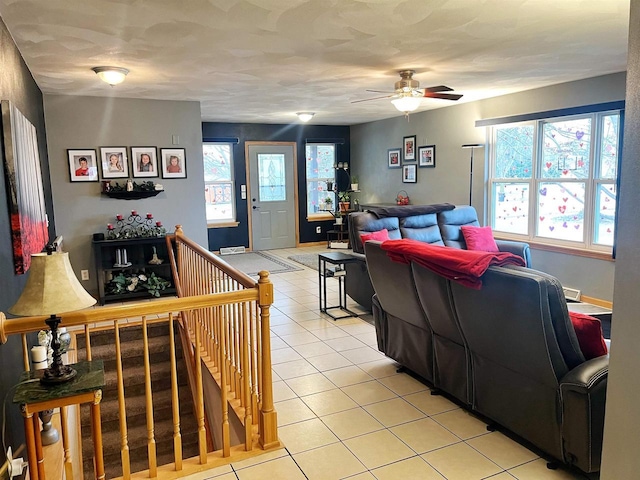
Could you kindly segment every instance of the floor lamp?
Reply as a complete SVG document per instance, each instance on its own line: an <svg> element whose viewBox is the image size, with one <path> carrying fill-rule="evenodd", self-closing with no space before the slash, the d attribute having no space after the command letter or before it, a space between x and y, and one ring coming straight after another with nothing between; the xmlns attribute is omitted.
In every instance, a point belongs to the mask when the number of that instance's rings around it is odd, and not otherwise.
<svg viewBox="0 0 640 480"><path fill-rule="evenodd" d="M472 205L472 199L473 177L473 172L474 150L476 148L482 148L485 146L482 144L465 144L461 146L464 149L471 149L470 166L470 176L469 199L469 205Z"/></svg>

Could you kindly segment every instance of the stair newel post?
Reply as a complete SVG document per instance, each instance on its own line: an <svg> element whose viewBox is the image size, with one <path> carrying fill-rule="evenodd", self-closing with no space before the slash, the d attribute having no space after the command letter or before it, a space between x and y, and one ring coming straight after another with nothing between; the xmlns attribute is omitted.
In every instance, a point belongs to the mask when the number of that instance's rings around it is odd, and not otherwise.
<svg viewBox="0 0 640 480"><path fill-rule="evenodd" d="M262 400L259 423L259 442L262 448L266 449L278 446L279 444L277 433L277 414L274 408L273 399L271 354L270 339L270 307L273 302L273 285L268 278L269 273L263 270L259 272L258 288L261 323L261 332L262 348L261 353L262 359Z"/></svg>
<svg viewBox="0 0 640 480"><path fill-rule="evenodd" d="M148 457L149 467L149 475L152 479L157 476L157 467L156 444L154 430L153 403L150 366L149 353L149 346L147 326L147 317L143 315L142 320L143 346L144 361L145 383L146 416L147 432Z"/></svg>
<svg viewBox="0 0 640 480"><path fill-rule="evenodd" d="M223 306L219 306L215 308L219 311L217 317L222 333L220 337L220 351L219 366L218 370L220 375L221 411L222 420L221 424L222 430L222 445L223 457L230 457L230 436L228 410L228 389L229 377L227 367L228 362L226 360L228 345L227 329L223 326L228 322L228 318L223 312Z"/></svg>
<svg viewBox="0 0 640 480"><path fill-rule="evenodd" d="M194 349L195 374L196 386L196 411L198 430L199 458L200 464L207 464L207 447L206 432L204 422L203 382L202 377L201 352L201 332L200 327L196 325L194 329L194 337L195 342Z"/></svg>
<svg viewBox="0 0 640 480"><path fill-rule="evenodd" d="M176 349L173 314L169 311L170 362L171 374L172 408L173 422L173 431L174 449L175 467L176 471L182 471L182 442L180 428L179 398L177 374Z"/></svg>
<svg viewBox="0 0 640 480"><path fill-rule="evenodd" d="M252 450L253 411L252 410L250 383L251 365L249 357L249 335L250 323L249 306L244 302L240 305L242 332L242 373L243 401L245 409L245 416L244 420L245 432L245 448L247 451Z"/></svg>
<svg viewBox="0 0 640 480"><path fill-rule="evenodd" d="M119 326L118 320L114 320L114 329L116 353L117 385L118 396L119 416L120 433L121 443L121 455L123 475L123 480L129 480L131 474L127 427L126 414L123 371Z"/></svg>

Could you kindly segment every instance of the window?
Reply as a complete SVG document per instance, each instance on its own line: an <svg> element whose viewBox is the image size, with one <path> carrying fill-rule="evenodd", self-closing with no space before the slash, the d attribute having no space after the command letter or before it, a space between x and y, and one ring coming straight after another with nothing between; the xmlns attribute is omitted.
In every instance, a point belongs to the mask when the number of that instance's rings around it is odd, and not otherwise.
<svg viewBox="0 0 640 480"><path fill-rule="evenodd" d="M598 250L610 250L614 237L616 194L616 180L619 149L620 111L541 120L516 124L507 124L491 127L490 220L494 230L540 242Z"/></svg>
<svg viewBox="0 0 640 480"><path fill-rule="evenodd" d="M333 205L335 198L332 185L326 185L335 182L336 144L320 143L306 143L306 168L307 190L307 208L308 216L322 214L328 210L332 210L332 206L327 205L326 200L328 196L331 200Z"/></svg>
<svg viewBox="0 0 640 480"><path fill-rule="evenodd" d="M208 223L222 223L231 221L235 221L235 203L232 150L232 144L228 143L203 143L203 150L205 190L206 214Z"/></svg>

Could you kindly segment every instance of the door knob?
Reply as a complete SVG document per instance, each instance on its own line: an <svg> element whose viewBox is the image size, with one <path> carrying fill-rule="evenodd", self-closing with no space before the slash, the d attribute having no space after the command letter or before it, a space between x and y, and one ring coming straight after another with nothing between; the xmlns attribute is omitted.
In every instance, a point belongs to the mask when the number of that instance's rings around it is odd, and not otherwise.
<svg viewBox="0 0 640 480"><path fill-rule="evenodd" d="M252 208L255 209L253 210L260 208L254 205Z"/></svg>

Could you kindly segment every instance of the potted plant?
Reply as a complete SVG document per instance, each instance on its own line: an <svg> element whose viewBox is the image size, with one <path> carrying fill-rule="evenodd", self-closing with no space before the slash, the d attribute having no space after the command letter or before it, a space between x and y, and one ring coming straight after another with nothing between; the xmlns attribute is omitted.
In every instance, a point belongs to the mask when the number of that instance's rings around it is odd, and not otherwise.
<svg viewBox="0 0 640 480"><path fill-rule="evenodd" d="M349 192L344 191L338 193L339 203L339 209L342 213L346 213L349 209L350 205L350 197Z"/></svg>
<svg viewBox="0 0 640 480"><path fill-rule="evenodd" d="M342 211L339 209L334 210L336 211L331 211L335 219L335 224L337 225L341 225L343 221L342 215Z"/></svg>
<svg viewBox="0 0 640 480"><path fill-rule="evenodd" d="M352 175L351 178L351 190L356 191L358 190L359 185L358 181L358 177L356 175Z"/></svg>

